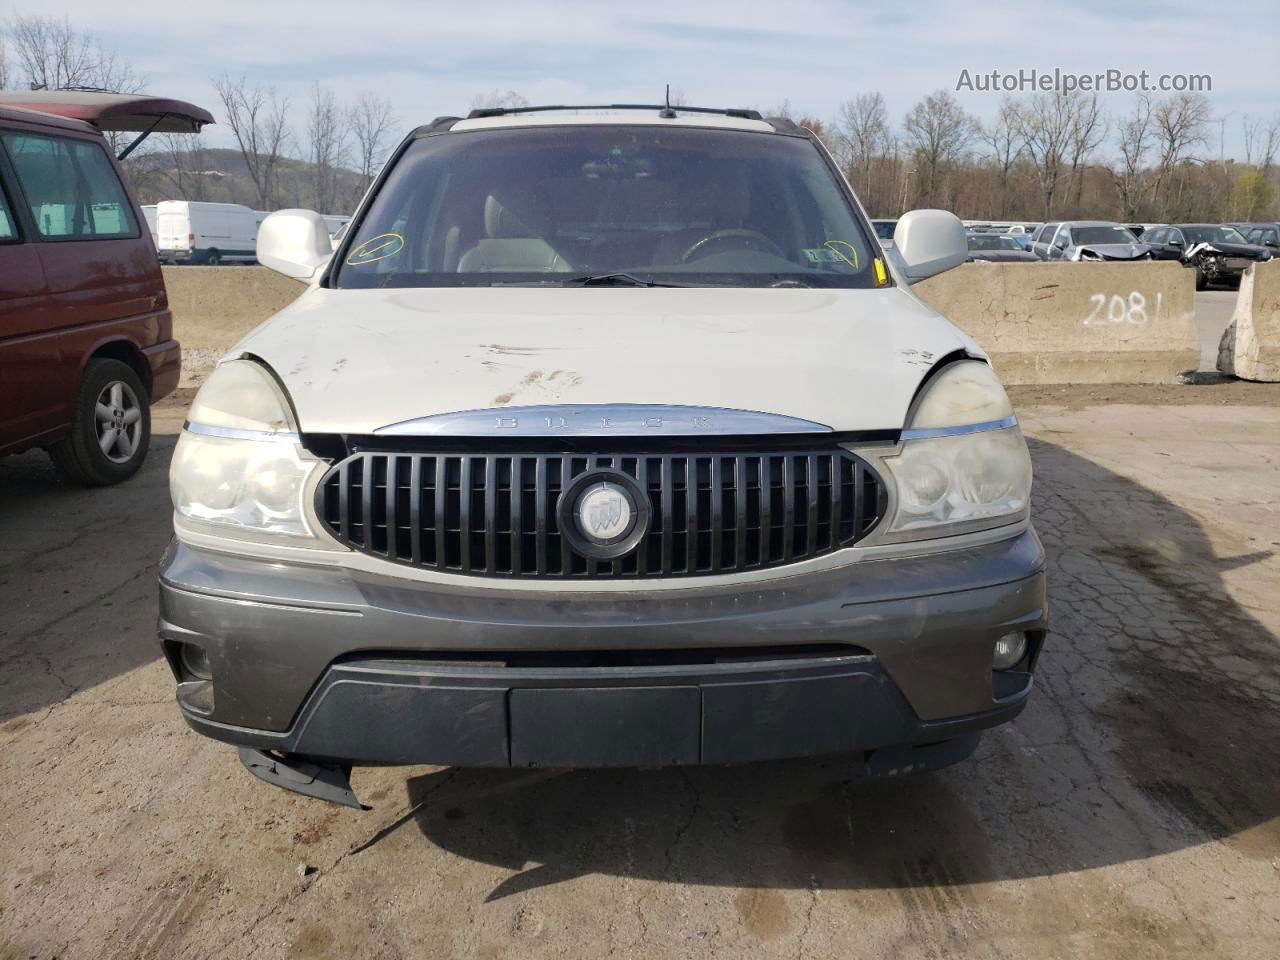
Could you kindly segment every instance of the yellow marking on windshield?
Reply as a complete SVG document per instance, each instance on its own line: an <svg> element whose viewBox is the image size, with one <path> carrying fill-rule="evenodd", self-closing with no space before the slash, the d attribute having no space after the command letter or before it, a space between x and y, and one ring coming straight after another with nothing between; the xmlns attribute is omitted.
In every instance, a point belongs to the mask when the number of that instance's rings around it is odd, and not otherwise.
<svg viewBox="0 0 1280 960"><path fill-rule="evenodd" d="M387 233L375 237L357 246L348 256L345 261L348 265L357 266L368 264L393 256L400 252L404 245L404 237L395 233Z"/></svg>
<svg viewBox="0 0 1280 960"><path fill-rule="evenodd" d="M829 240L824 243L824 246L831 250L845 262L855 269L859 268L859 259L857 249L850 243L840 240ZM846 254L840 247L847 248L850 254Z"/></svg>
<svg viewBox="0 0 1280 960"><path fill-rule="evenodd" d="M882 260L878 257L873 259L873 264L877 285L882 286L886 285L888 281L886 268Z"/></svg>

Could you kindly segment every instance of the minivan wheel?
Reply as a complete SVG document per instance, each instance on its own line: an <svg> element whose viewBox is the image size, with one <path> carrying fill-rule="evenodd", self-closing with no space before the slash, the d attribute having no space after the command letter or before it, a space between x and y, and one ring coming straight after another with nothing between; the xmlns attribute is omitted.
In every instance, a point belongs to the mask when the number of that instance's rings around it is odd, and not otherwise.
<svg viewBox="0 0 1280 960"><path fill-rule="evenodd" d="M221 264L220 252L215 249L211 249L207 254L206 261L207 265L216 266Z"/></svg>
<svg viewBox="0 0 1280 960"><path fill-rule="evenodd" d="M89 361L80 389L74 419L69 435L48 449L56 469L64 481L84 486L100 486L118 483L134 475L142 465L149 447L150 435L150 398L136 371L119 360L100 358Z"/></svg>

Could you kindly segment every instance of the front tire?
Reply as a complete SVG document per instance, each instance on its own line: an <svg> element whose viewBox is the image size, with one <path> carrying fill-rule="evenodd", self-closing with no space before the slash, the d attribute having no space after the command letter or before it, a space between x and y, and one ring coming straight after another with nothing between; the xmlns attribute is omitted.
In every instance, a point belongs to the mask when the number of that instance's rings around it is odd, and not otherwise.
<svg viewBox="0 0 1280 960"><path fill-rule="evenodd" d="M148 451L151 431L149 394L135 371L125 363L113 359L100 358L89 361L80 388L70 434L48 449L57 471L65 482L85 486L106 486L130 479L140 468Z"/></svg>

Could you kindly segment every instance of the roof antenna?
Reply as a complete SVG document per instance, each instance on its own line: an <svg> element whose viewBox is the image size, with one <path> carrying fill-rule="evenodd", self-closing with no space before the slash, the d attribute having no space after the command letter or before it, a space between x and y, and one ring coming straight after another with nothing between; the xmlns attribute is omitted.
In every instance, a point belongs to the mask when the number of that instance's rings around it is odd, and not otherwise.
<svg viewBox="0 0 1280 960"><path fill-rule="evenodd" d="M665 105L663 109L659 112L659 117L665 119L675 119L677 115L670 102L670 84L666 84Z"/></svg>

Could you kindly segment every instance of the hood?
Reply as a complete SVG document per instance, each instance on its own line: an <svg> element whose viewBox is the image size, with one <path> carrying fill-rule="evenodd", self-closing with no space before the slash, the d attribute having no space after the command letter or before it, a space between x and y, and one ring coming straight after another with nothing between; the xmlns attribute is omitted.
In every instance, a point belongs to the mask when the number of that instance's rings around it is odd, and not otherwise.
<svg viewBox="0 0 1280 960"><path fill-rule="evenodd" d="M900 429L918 383L938 359L959 349L983 356L972 340L904 289L853 290L704 288L461 288L334 290L314 287L235 346L228 356L255 355L272 367L290 393L303 432L365 434L398 422L445 413L532 405L645 404L704 406L778 414L825 424L838 431Z"/></svg>
<svg viewBox="0 0 1280 960"><path fill-rule="evenodd" d="M1100 259L1105 260L1134 260L1147 258L1150 254L1151 249L1150 245L1141 243L1118 243L1116 244L1086 244L1076 247L1071 257L1074 260Z"/></svg>
<svg viewBox="0 0 1280 960"><path fill-rule="evenodd" d="M1268 248L1261 245L1214 242L1202 242L1193 245L1186 250L1182 258L1188 260L1203 255L1219 255L1264 261L1270 259L1271 255Z"/></svg>

